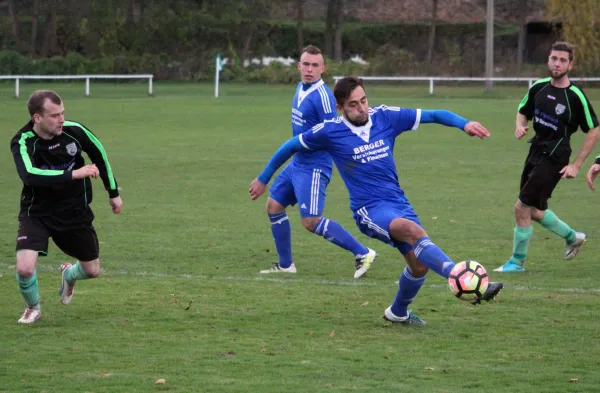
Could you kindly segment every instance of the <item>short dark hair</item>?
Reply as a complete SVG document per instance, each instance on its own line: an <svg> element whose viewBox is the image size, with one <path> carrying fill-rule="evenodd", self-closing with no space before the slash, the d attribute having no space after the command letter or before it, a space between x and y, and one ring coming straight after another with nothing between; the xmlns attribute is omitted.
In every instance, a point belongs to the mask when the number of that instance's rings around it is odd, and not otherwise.
<svg viewBox="0 0 600 393"><path fill-rule="evenodd" d="M313 45L309 45L305 47L304 47L302 51L302 55L304 53L312 54L310 55L315 55L322 54L321 50L317 47Z"/></svg>
<svg viewBox="0 0 600 393"><path fill-rule="evenodd" d="M343 106L346 101L350 95L356 88L360 86L364 89L363 79L355 76L348 76L339 80L335 85L334 90L334 94L336 102L339 106Z"/></svg>
<svg viewBox="0 0 600 393"><path fill-rule="evenodd" d="M551 51L560 51L567 52L569 55L569 61L572 61L573 59L574 45L570 43L562 41L559 41L552 44Z"/></svg>
<svg viewBox="0 0 600 393"><path fill-rule="evenodd" d="M62 101L59 95L55 91L49 90L38 90L33 92L29 98L27 106L31 117L35 114L43 114L44 110L44 105L47 98L53 103L57 105L61 105Z"/></svg>

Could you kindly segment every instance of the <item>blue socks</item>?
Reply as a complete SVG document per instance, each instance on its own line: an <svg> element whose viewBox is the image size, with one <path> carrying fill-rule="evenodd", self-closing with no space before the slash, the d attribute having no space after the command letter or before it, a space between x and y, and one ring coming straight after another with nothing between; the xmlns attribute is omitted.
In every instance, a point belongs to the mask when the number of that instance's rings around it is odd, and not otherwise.
<svg viewBox="0 0 600 393"><path fill-rule="evenodd" d="M369 250L355 239L353 236L338 223L329 219L321 218L316 226L314 233L322 237L336 245L353 253L354 256L368 254ZM288 268L292 263L291 236L291 228L287 214L283 213L269 214L272 233L279 258L279 266L283 268Z"/></svg>
<svg viewBox="0 0 600 393"><path fill-rule="evenodd" d="M269 218L271 223L271 228L277 251L279 258L279 265L283 268L288 268L292 263L291 238L291 229L288 217L285 211L284 213L269 214Z"/></svg>
<svg viewBox="0 0 600 393"><path fill-rule="evenodd" d="M399 280L399 288L395 300L391 307L391 310L393 314L399 317L404 317L408 315L408 306L413 300L423 284L425 282L426 276L418 278L413 276L408 266L406 266Z"/></svg>
<svg viewBox="0 0 600 393"><path fill-rule="evenodd" d="M423 237L418 239L414 246L414 251L417 258L431 270L445 278L448 278L450 272L454 266L454 264L450 258L436 245L431 241L429 237Z"/></svg>
<svg viewBox="0 0 600 393"><path fill-rule="evenodd" d="M365 255L370 251L355 239L352 235L339 224L331 219L321 218L317 224L314 233L325 238L327 240L338 246L351 252L356 256L359 255Z"/></svg>

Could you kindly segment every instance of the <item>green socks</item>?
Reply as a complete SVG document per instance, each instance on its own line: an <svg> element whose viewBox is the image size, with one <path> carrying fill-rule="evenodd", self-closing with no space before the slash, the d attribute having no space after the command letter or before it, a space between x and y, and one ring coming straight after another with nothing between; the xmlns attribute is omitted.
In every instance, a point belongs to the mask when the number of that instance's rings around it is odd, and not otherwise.
<svg viewBox="0 0 600 393"><path fill-rule="evenodd" d="M515 226L514 233L513 252L512 259L516 264L522 265L527 256L528 245L533 233L533 228L530 224L530 226L526 227Z"/></svg>
<svg viewBox="0 0 600 393"><path fill-rule="evenodd" d="M16 274L19 290L28 307L40 308L39 302L40 300L38 286L38 281L37 276L35 270L32 276L27 278L22 277Z"/></svg>
<svg viewBox="0 0 600 393"><path fill-rule="evenodd" d="M562 221L550 210L546 210L545 214L543 218L539 223L545 228L561 237L567 241L567 243L572 244L576 239L575 231L572 230L567 224Z"/></svg>
<svg viewBox="0 0 600 393"><path fill-rule="evenodd" d="M75 265L73 265L65 271L64 275L66 280L69 284L73 284L75 281L80 280L84 280L89 278L88 276L83 270L79 261Z"/></svg>

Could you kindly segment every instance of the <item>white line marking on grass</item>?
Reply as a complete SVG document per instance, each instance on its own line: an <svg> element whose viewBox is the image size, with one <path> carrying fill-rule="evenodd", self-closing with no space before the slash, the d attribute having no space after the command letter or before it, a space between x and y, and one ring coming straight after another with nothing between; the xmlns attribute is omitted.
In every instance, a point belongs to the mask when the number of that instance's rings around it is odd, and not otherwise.
<svg viewBox="0 0 600 393"><path fill-rule="evenodd" d="M211 281L243 281L248 282L255 281L279 283L294 284L319 285L352 286L364 286L369 287L382 286L381 282L371 282L364 280L341 281L327 280L309 280L294 278L290 277L286 279L265 277L261 276L254 277L250 276L212 276L185 274L173 274L139 271L117 270L103 269L102 268L102 275L113 276L149 277L160 278L178 278L195 279ZM515 286L505 285L505 289L513 291L544 291L548 292L553 291L557 292L590 294L600 293L600 288L547 288L531 286ZM38 264L37 269L45 271L60 271L59 267ZM442 284L432 284L423 286L428 288L443 289L448 287ZM10 264L0 263L0 268L15 268ZM399 282L395 281L392 285L397 286Z"/></svg>

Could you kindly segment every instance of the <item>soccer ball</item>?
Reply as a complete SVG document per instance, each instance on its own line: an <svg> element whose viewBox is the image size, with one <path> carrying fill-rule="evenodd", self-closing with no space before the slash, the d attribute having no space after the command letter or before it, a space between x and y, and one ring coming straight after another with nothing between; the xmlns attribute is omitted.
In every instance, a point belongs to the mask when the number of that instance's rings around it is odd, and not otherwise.
<svg viewBox="0 0 600 393"><path fill-rule="evenodd" d="M468 301L480 298L487 289L489 282L487 273L484 267L476 261L467 260L456 264L451 271L448 278L449 287L456 297L462 300Z"/></svg>

